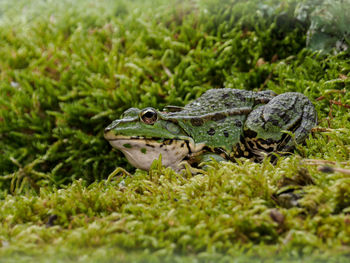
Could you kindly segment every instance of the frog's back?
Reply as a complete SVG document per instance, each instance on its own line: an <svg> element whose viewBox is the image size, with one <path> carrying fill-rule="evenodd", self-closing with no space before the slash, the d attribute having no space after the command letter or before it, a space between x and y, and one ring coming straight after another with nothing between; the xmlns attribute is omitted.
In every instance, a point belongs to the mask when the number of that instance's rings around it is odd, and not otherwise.
<svg viewBox="0 0 350 263"><path fill-rule="evenodd" d="M246 108L252 108L258 104L264 104L268 102L275 95L270 92L255 92L244 90L226 88L222 89L211 89L207 91L201 96L197 99L190 103L186 105L180 114L182 115L195 116L203 115L212 113L219 112L229 111L233 109Z"/></svg>
<svg viewBox="0 0 350 263"><path fill-rule="evenodd" d="M227 89L212 89L205 92L202 96L185 106L181 111L167 114L169 118L176 119L177 123L193 138L196 143L205 143L207 147L216 148L222 148L227 152L231 152L233 148L240 140L244 123L248 115L256 105L264 104L270 100L274 95L269 92L256 92L225 88Z"/></svg>

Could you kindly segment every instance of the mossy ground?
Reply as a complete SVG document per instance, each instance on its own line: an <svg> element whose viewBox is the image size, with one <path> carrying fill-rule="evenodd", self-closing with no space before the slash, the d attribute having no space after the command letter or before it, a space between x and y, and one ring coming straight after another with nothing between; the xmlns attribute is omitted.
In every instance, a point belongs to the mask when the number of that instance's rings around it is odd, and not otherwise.
<svg viewBox="0 0 350 263"><path fill-rule="evenodd" d="M307 25L294 18L298 1L210 1L108 1L0 1L0 262L27 262L34 259L39 262L116 262L150 261L155 262L252 262L296 262L303 258L304 262L346 262L350 256L350 176L342 172L322 173L311 159L334 161L333 167L350 169L350 94L350 58L348 53L325 55L305 48ZM292 156L280 158L274 166L267 160L259 164L242 159L235 163L210 163L207 172L195 175L180 175L155 163L150 173L132 169L118 151L114 151L103 138L103 129L127 108L151 106L162 109L164 105L184 105L208 89L221 87L239 88L252 90L297 91L307 95L315 105L319 118L319 127ZM275 197L283 188L291 186L302 196L297 207L287 208ZM121 173L107 177L118 166L124 167L132 176Z"/></svg>

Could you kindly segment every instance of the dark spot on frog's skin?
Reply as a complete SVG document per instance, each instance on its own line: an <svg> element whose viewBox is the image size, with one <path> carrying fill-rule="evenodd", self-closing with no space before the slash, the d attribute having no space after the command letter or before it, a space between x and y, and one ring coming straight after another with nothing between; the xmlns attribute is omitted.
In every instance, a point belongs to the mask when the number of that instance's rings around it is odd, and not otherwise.
<svg viewBox="0 0 350 263"><path fill-rule="evenodd" d="M146 143L146 146L153 148L156 146Z"/></svg>
<svg viewBox="0 0 350 263"><path fill-rule="evenodd" d="M266 104L271 100L267 98L259 98L254 101L254 106L261 104Z"/></svg>
<svg viewBox="0 0 350 263"><path fill-rule="evenodd" d="M185 143L183 143L179 146L182 148L184 147Z"/></svg>
<svg viewBox="0 0 350 263"><path fill-rule="evenodd" d="M263 143L267 144L268 145L274 144L274 140L270 138L262 141L264 142Z"/></svg>
<svg viewBox="0 0 350 263"><path fill-rule="evenodd" d="M198 118L194 118L192 119L191 120L191 124L194 126L199 126L203 125L204 121L202 119Z"/></svg>
<svg viewBox="0 0 350 263"><path fill-rule="evenodd" d="M235 95L240 101L244 102L246 99L246 98L243 94L237 93Z"/></svg>
<svg viewBox="0 0 350 263"><path fill-rule="evenodd" d="M224 93L222 96L222 99L225 99L229 97L229 94L228 93Z"/></svg>
<svg viewBox="0 0 350 263"><path fill-rule="evenodd" d="M214 121L218 121L226 119L226 115L221 113L216 113L216 114L212 116L211 120Z"/></svg>
<svg viewBox="0 0 350 263"><path fill-rule="evenodd" d="M293 125L294 126L292 126L287 130L294 132L298 129L298 130L300 133L302 129L303 129L305 128L301 126L301 121L302 121L300 117ZM307 133L309 132L305 130Z"/></svg>
<svg viewBox="0 0 350 263"><path fill-rule="evenodd" d="M131 144L127 143L122 145L124 146L122 147L128 148L128 149L132 148Z"/></svg>
<svg viewBox="0 0 350 263"><path fill-rule="evenodd" d="M215 134L215 129L211 128L207 131L207 134L211 136Z"/></svg>
<svg viewBox="0 0 350 263"><path fill-rule="evenodd" d="M259 140L253 139L247 139L246 142L248 144L248 148L251 149L255 150L259 150L262 152L271 152L276 150L276 148L277 144L271 139L264 140L262 139L257 139Z"/></svg>
<svg viewBox="0 0 350 263"><path fill-rule="evenodd" d="M290 139L290 135L286 133L283 133L281 139L277 142L276 143L280 144L284 142L285 142Z"/></svg>
<svg viewBox="0 0 350 263"><path fill-rule="evenodd" d="M186 145L188 149L188 154L191 154L192 153L189 143L189 141L185 141Z"/></svg>
<svg viewBox="0 0 350 263"><path fill-rule="evenodd" d="M146 148L141 148L141 150L140 151L144 154L146 154L147 151Z"/></svg>
<svg viewBox="0 0 350 263"><path fill-rule="evenodd" d="M279 126L279 121L275 119L270 120L270 122L275 126Z"/></svg>
<svg viewBox="0 0 350 263"><path fill-rule="evenodd" d="M214 147L214 152L217 154L221 155L222 153L225 157L226 156L226 152L221 148L217 148L219 147L215 148Z"/></svg>
<svg viewBox="0 0 350 263"><path fill-rule="evenodd" d="M306 120L307 120L311 122L315 121L316 117L315 115L311 114L306 114L306 117L305 115L304 113L303 117L304 115Z"/></svg>
<svg viewBox="0 0 350 263"><path fill-rule="evenodd" d="M290 117L287 113L286 115L286 112L282 111L279 113L279 117L282 119L284 123L288 123L290 121Z"/></svg>
<svg viewBox="0 0 350 263"><path fill-rule="evenodd" d="M173 139L168 139L170 140L166 140L162 143L165 145L171 145L173 143Z"/></svg>
<svg viewBox="0 0 350 263"><path fill-rule="evenodd" d="M226 131L223 132L223 133L225 137L229 137L229 133Z"/></svg>
<svg viewBox="0 0 350 263"><path fill-rule="evenodd" d="M238 127L242 127L242 122L239 120L235 120L235 126Z"/></svg>
<svg viewBox="0 0 350 263"><path fill-rule="evenodd" d="M274 140L269 139L267 140L263 140L259 139L257 142L256 146L257 148L265 151L266 152L271 152L275 150L275 146L276 146L273 141Z"/></svg>
<svg viewBox="0 0 350 263"><path fill-rule="evenodd" d="M244 133L244 137L251 138L256 138L257 134L257 133L251 130L246 130Z"/></svg>
<svg viewBox="0 0 350 263"><path fill-rule="evenodd" d="M224 103L225 107L230 108L234 108L235 107L234 103L230 102L226 102Z"/></svg>

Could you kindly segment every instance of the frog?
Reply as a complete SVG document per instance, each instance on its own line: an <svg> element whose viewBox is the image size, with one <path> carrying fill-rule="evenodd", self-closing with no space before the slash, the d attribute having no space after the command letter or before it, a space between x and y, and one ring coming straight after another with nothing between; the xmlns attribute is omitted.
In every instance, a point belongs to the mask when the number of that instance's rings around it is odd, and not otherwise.
<svg viewBox="0 0 350 263"><path fill-rule="evenodd" d="M268 156L291 154L295 146L304 142L317 122L317 115L314 105L304 94L296 92L289 92L277 94L270 90L260 91L254 91L226 88L208 90L196 99L184 106L167 106L162 111L149 106L143 109L129 108L118 118L104 129L104 138L108 140L112 147L121 151L132 166L144 170L149 170L153 161L161 157L162 164L166 167L170 167L177 171L183 169L185 165L195 166L203 162L214 159L218 161L235 161L239 158L246 158L255 161L261 161Z"/></svg>

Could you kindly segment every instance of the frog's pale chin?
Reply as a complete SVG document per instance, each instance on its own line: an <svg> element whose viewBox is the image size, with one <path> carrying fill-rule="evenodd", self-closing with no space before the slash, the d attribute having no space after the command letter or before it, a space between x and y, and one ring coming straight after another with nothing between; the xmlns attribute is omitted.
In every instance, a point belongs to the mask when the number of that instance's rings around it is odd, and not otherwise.
<svg viewBox="0 0 350 263"><path fill-rule="evenodd" d="M109 141L112 146L122 151L132 166L144 170L149 170L151 165L154 160L158 159L160 154L162 157L162 163L164 166L173 168L174 170L178 170L181 162L189 153L189 148L184 140L180 140L172 139L159 142L155 140L137 139L115 139Z"/></svg>

